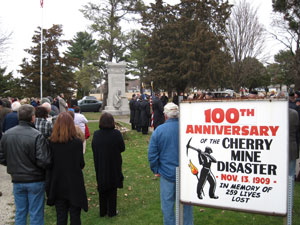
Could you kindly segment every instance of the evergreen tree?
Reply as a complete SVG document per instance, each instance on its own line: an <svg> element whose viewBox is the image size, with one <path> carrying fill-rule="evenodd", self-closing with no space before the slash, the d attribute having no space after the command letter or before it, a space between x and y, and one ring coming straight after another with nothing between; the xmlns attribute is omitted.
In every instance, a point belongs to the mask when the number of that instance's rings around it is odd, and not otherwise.
<svg viewBox="0 0 300 225"><path fill-rule="evenodd" d="M154 81L159 88L170 90L175 90L179 93L184 92L187 87L206 88L215 88L223 86L227 69L229 66L230 58L227 53L224 38L225 26L226 20L229 16L230 6L226 3L219 3L219 1L210 1L182 0L180 4L173 6L166 4L161 0L157 0L155 5L153 3L143 15L143 24L149 34L149 42L147 50L146 63L148 67L150 79Z"/></svg>
<svg viewBox="0 0 300 225"><path fill-rule="evenodd" d="M295 74L295 70L294 63L295 57L289 50L283 51L282 49L279 53L274 56L274 60L277 65L278 63L279 69L279 74L276 76L280 76L281 78L282 83L280 83L288 86L288 87L292 84L294 84L296 79Z"/></svg>
<svg viewBox="0 0 300 225"><path fill-rule="evenodd" d="M128 46L129 52L126 56L127 68L126 74L130 74L134 76L138 76L140 79L140 85L141 87L141 83L147 83L151 82L147 80L146 79L147 68L144 60L145 59L147 44L148 44L147 40L148 40L147 36L145 34L138 30L132 30L128 35L129 39Z"/></svg>
<svg viewBox="0 0 300 225"><path fill-rule="evenodd" d="M270 77L266 71L266 69L263 64L256 59L257 58L248 57L243 60L242 64L242 71L243 75L247 78L243 84L241 85L245 87L246 87L250 90L261 87L267 88L267 87L271 82Z"/></svg>
<svg viewBox="0 0 300 225"><path fill-rule="evenodd" d="M86 32L78 32L75 36L70 42L70 45L65 55L72 60L75 72L76 70L75 75L77 87L77 97L80 98L86 95L89 95L90 90L100 83L101 73L100 71L102 64L99 65L99 59L98 46L95 41L92 37L92 35Z"/></svg>
<svg viewBox="0 0 300 225"><path fill-rule="evenodd" d="M66 56L70 57L75 64L74 67L78 69L79 69L86 63L90 63L89 58L88 60L85 56L86 54L91 53L97 51L97 47L96 40L93 39L91 34L90 34L86 32L77 32L74 38L69 42L70 46L69 46L67 51L66 52Z"/></svg>
<svg viewBox="0 0 300 225"><path fill-rule="evenodd" d="M22 87L18 86L18 78L15 79L13 76L12 72L8 72L10 73L6 74L6 68L1 68L0 66L0 89L1 97L18 97L18 98L22 97L21 91L15 91L18 89L20 90L21 88Z"/></svg>
<svg viewBox="0 0 300 225"><path fill-rule="evenodd" d="M43 71L43 96L55 96L59 94L59 93L63 93L67 96L71 95L75 86L74 78L74 74L71 69L71 63L69 59L65 57L60 55L59 47L63 46L67 42L61 39L62 34L63 36L62 25L54 25L49 29L43 29L43 53L42 57ZM24 50L32 56L28 59L24 58L21 65L21 70L19 71L22 75L21 81L24 86L26 95L29 97L35 97L40 96L40 56L40 51L41 47L40 42L41 39L40 28L38 28L33 36L32 41L34 44L34 46L28 49Z"/></svg>
<svg viewBox="0 0 300 225"><path fill-rule="evenodd" d="M267 71L268 73L271 78L271 81L273 85L280 85L280 90L283 85L287 85L289 87L290 85L295 83L296 76L295 78L294 73L295 75L294 69L295 71L294 64L294 56L291 52L290 50L281 50L279 53L274 56L274 60L275 62L269 65L268 64Z"/></svg>

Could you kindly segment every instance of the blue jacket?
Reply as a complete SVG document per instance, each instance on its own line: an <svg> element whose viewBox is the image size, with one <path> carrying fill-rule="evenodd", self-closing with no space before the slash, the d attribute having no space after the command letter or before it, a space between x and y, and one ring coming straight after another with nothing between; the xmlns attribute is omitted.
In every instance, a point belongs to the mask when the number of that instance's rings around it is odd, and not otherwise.
<svg viewBox="0 0 300 225"><path fill-rule="evenodd" d="M176 168L179 164L178 160L179 150L178 141L179 143L179 132L178 127L179 129L178 118L174 119L169 119L163 124L157 127L153 133L149 145L148 159L150 164L150 167L154 174L159 174L166 179L175 182L176 180Z"/></svg>
<svg viewBox="0 0 300 225"><path fill-rule="evenodd" d="M7 114L5 117L3 124L2 131L5 132L9 129L18 125L19 123L17 111L13 111L13 112Z"/></svg>

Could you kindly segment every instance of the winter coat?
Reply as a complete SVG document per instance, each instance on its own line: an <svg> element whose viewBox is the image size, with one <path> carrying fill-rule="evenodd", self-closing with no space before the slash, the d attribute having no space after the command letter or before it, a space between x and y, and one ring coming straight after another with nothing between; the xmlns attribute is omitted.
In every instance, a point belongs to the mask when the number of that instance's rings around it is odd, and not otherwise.
<svg viewBox="0 0 300 225"><path fill-rule="evenodd" d="M136 100L135 99L131 99L129 103L130 113L130 122L131 124L134 123L135 111L135 104Z"/></svg>
<svg viewBox="0 0 300 225"><path fill-rule="evenodd" d="M96 174L96 178L98 186L98 191L101 192L117 188L123 188L123 182L124 178L122 172L122 159L121 152L125 151L125 146L122 135L119 130L113 129L101 129L94 132L92 143L92 147L94 160L94 165Z"/></svg>
<svg viewBox="0 0 300 225"><path fill-rule="evenodd" d="M165 120L163 111L164 111L163 103L162 102L159 98L155 97L153 100L152 104L153 114L154 112L153 119L153 124L154 128L155 128L161 124L163 124Z"/></svg>
<svg viewBox="0 0 300 225"><path fill-rule="evenodd" d="M0 153L0 164L7 165L7 172L12 176L12 182L16 183L20 183L39 182L45 180L45 170L51 163L51 152L48 147L47 141L41 133L41 132L34 128L34 124L30 122L20 121L18 125L6 131L2 138L1 142Z"/></svg>
<svg viewBox="0 0 300 225"><path fill-rule="evenodd" d="M140 111L139 126L142 127L147 127L149 126L150 116L151 118L150 110L150 106L149 102L145 101L147 100L142 100L139 105Z"/></svg>
<svg viewBox="0 0 300 225"><path fill-rule="evenodd" d="M298 154L299 150L297 147L297 135L299 124L299 119L297 111L293 109L289 109L289 160L295 160L298 158Z"/></svg>
<svg viewBox="0 0 300 225"><path fill-rule="evenodd" d="M50 147L52 151L53 155L53 165L50 172L50 181L48 198L47 203L49 206L54 205L56 200L64 199L69 201L71 205L79 207L87 211L88 209L88 204L83 175L82 170L84 168L85 164L83 156L83 145L81 140L76 138L66 143L56 143L50 142Z"/></svg>
<svg viewBox="0 0 300 225"><path fill-rule="evenodd" d="M134 119L134 123L136 126L140 126L139 121L140 123L140 100L136 100L134 106L135 110Z"/></svg>

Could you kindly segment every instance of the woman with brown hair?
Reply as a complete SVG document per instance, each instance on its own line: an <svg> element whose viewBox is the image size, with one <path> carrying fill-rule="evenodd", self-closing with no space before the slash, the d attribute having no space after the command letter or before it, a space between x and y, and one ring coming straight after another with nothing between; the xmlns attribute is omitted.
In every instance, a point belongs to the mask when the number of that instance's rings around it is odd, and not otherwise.
<svg viewBox="0 0 300 225"><path fill-rule="evenodd" d="M123 186L122 160L121 152L125 151L125 146L122 135L119 130L115 129L115 125L113 116L108 113L104 113L101 117L99 122L99 126L100 130L95 131L93 137L92 143L92 147L94 159L94 164L96 173L96 177L98 186L100 209L100 217L104 217L106 215L112 217L117 215L116 204L117 206L117 188L122 188Z"/></svg>
<svg viewBox="0 0 300 225"><path fill-rule="evenodd" d="M81 224L80 215L81 209L88 210L88 205L82 170L85 165L83 155L83 146L82 141L78 139L73 119L67 112L61 112L57 118L50 139L50 145L53 155L53 165L51 171L51 176L47 204L51 206L55 204L57 216L57 225L67 225L68 217L68 212L70 212L70 216L71 224L74 225Z"/></svg>

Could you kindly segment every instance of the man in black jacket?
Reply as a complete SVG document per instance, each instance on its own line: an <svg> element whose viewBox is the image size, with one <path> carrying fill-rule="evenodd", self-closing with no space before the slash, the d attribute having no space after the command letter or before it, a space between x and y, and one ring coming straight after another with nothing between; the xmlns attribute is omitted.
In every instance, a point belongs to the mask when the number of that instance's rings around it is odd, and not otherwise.
<svg viewBox="0 0 300 225"><path fill-rule="evenodd" d="M130 111L130 121L132 129L133 130L137 129L136 128L134 121L135 113L135 109L136 95L134 94L133 93L132 98L129 103Z"/></svg>
<svg viewBox="0 0 300 225"><path fill-rule="evenodd" d="M151 115L150 112L150 103L141 96L140 95L139 108L140 110L139 123L138 123L142 132L144 135L148 134L148 129Z"/></svg>
<svg viewBox="0 0 300 225"><path fill-rule="evenodd" d="M163 111L164 111L164 107L163 103L159 97L160 95L159 91L158 93L155 93L155 98L154 96L152 104L153 116L153 122L154 130L160 125L164 123L165 119Z"/></svg>
<svg viewBox="0 0 300 225"><path fill-rule="evenodd" d="M18 113L19 125L16 126L8 130L2 137L0 147L0 164L7 166L7 171L11 176L13 184L13 190L16 209L15 224L26 224L28 211L30 216L30 224L40 225L44 224L44 203L45 181L45 168L51 164L51 154L46 140L40 132L34 127L35 115L35 110L33 106L29 105L24 105L19 108Z"/></svg>

